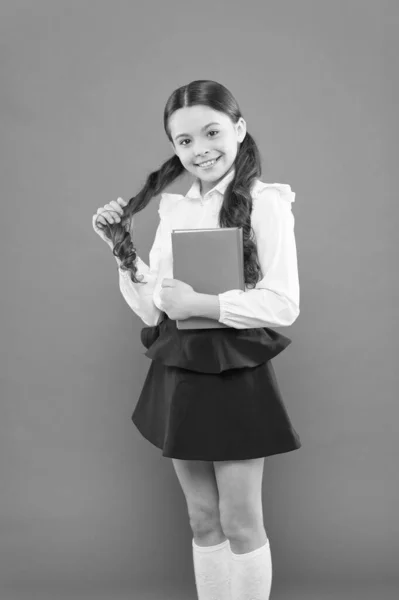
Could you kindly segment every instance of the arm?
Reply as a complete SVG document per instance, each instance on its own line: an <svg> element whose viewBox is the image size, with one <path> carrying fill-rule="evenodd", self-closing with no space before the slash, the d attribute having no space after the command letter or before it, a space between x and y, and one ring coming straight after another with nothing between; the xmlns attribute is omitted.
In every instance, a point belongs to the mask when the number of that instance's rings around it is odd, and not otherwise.
<svg viewBox="0 0 399 600"><path fill-rule="evenodd" d="M218 295L206 294L196 292L193 298L192 304L190 308L192 316L199 316L214 319L219 321L220 317L220 301Z"/></svg>
<svg viewBox="0 0 399 600"><path fill-rule="evenodd" d="M277 188L265 187L253 201L252 224L255 234L259 260L263 277L252 290L232 290L219 294L220 310L219 322L235 328L268 327L282 327L291 325L299 315L299 305L300 295L296 245L294 231L294 217L291 206L295 196L288 186L283 184L274 184Z"/></svg>
<svg viewBox="0 0 399 600"><path fill-rule="evenodd" d="M142 320L147 325L152 326L157 324L160 318L162 311L154 304L153 297L154 289L156 284L162 249L163 231L162 220L160 220L152 247L149 254L149 267L138 255L136 259L137 272L136 276L144 275L144 279L147 283L144 285L140 283L135 283L131 280L129 271L124 271L119 268L120 260L115 257L118 264L119 282L120 291L126 302L129 306Z"/></svg>

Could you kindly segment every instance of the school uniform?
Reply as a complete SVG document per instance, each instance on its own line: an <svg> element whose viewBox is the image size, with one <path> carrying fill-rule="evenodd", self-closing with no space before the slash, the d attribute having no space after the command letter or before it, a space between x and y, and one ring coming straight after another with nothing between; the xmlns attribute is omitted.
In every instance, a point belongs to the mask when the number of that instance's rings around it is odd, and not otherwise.
<svg viewBox="0 0 399 600"><path fill-rule="evenodd" d="M132 415L133 422L144 438L160 449L165 457L209 461L250 459L288 452L301 447L301 441L290 419L281 394L271 360L291 344L291 339L273 329L291 325L299 315L299 281L292 205L296 196L288 184L265 183L257 179L252 188L253 208L251 217L262 275L255 288L232 290L218 294L220 305L220 321L229 327L219 329L177 330L176 323L162 309L160 294L162 278L173 278L171 235L172 229L189 228L217 228L219 212L226 187L234 176L234 169L201 198L198 178L186 194L162 193L158 211L160 220L149 256L149 266L137 257L138 275L143 275L147 284L132 283L129 272L118 269L120 290L127 303L146 325L141 331L141 339L151 364Z"/></svg>

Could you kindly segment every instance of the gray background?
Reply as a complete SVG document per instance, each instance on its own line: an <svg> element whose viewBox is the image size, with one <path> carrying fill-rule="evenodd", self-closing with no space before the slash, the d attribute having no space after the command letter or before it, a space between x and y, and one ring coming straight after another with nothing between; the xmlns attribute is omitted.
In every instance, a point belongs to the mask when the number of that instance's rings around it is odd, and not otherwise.
<svg viewBox="0 0 399 600"><path fill-rule="evenodd" d="M116 263L109 249L92 230L91 217L99 207L120 195L128 200L171 153L162 125L162 110L171 91L195 79L216 79L233 91L263 155L263 181L289 183L297 194L294 208L301 288L301 316L291 328L279 330L294 342L274 363L289 413L304 445L299 451L266 459L263 488L265 527L271 541L273 566L273 598L365 598L367 588L374 599L397 595L398 519L398 290L395 265L397 254L397 51L398 2L370 1L175 2L81 1L2 1L0 5L1 61L1 135L2 233L1 238L0 600L19 598L146 598L144 590L153 591L151 598L195 598L191 542L185 499L169 459L140 436L130 418L150 363L139 337L143 322L130 310L119 291ZM134 220L140 256L147 262L156 227L159 197ZM182 180L168 191L185 192L192 180Z"/></svg>

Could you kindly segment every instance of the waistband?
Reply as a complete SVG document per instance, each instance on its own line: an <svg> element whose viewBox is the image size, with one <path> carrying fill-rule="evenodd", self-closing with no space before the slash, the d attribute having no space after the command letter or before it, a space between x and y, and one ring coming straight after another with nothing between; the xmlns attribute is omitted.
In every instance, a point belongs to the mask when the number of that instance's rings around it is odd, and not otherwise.
<svg viewBox="0 0 399 600"><path fill-rule="evenodd" d="M216 373L235 368L254 367L275 357L292 343L291 339L267 327L243 329L230 328L183 330L177 328L176 321L169 318L165 312L165 318L158 325L141 328L141 341L147 349L144 355L153 360L158 360L167 366L178 367L204 373Z"/></svg>

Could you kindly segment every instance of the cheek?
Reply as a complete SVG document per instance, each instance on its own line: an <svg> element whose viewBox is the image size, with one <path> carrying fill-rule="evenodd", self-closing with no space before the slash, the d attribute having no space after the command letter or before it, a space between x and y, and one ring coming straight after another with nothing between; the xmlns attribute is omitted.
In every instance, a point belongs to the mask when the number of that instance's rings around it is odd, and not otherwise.
<svg viewBox="0 0 399 600"><path fill-rule="evenodd" d="M183 164L188 164L190 161L189 157L187 152L179 152L178 155L180 159Z"/></svg>

